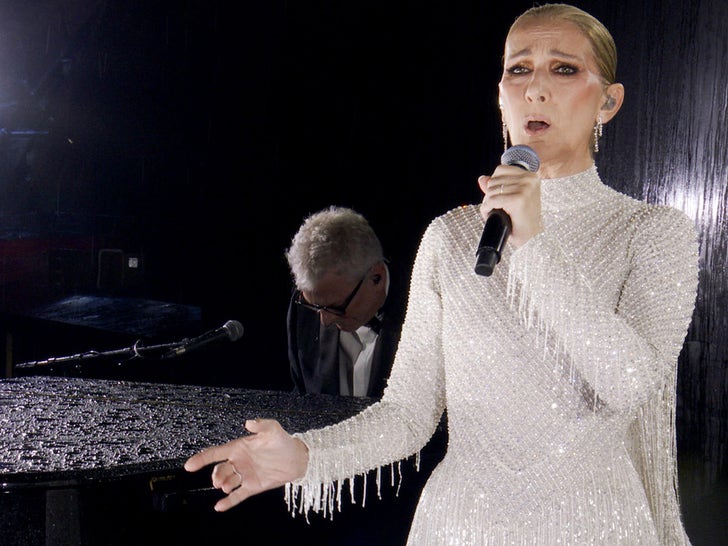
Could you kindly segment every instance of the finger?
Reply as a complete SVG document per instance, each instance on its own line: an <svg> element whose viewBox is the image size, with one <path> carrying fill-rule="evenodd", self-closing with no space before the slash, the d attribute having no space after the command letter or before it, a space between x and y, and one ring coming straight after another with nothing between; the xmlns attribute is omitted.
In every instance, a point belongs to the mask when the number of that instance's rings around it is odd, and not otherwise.
<svg viewBox="0 0 728 546"><path fill-rule="evenodd" d="M245 421L245 427L247 431L253 434L256 434L273 431L276 427L280 427L279 423L273 419L267 419L257 418L255 419L250 419Z"/></svg>
<svg viewBox="0 0 728 546"><path fill-rule="evenodd" d="M498 195L502 195L507 187L504 183L503 179L500 177L497 179L491 178L488 184L486 193L489 198L494 197Z"/></svg>
<svg viewBox="0 0 728 546"><path fill-rule="evenodd" d="M234 488L224 497L218 500L214 506L214 510L221 512L228 510L247 499L271 488L262 487L261 485L254 480L243 480L240 485Z"/></svg>
<svg viewBox="0 0 728 546"><path fill-rule="evenodd" d="M484 222L487 221L491 211L496 207L491 203L484 201L479 207L479 211L481 218Z"/></svg>
<svg viewBox="0 0 728 546"><path fill-rule="evenodd" d="M491 177L486 175L482 175L478 177L477 181L480 188L483 193L487 192L488 183Z"/></svg>
<svg viewBox="0 0 728 546"><path fill-rule="evenodd" d="M215 465L212 471L211 479L213 487L220 489L227 493L231 491L242 483L242 478L233 465L226 461Z"/></svg>
<svg viewBox="0 0 728 546"><path fill-rule="evenodd" d="M184 464L184 469L190 472L194 472L208 465L228 460L233 455L233 446L237 444L241 439L245 440L245 436L227 443L207 448L201 451L187 459ZM258 433L271 428L271 424L277 424L276 420L268 419L256 419L252 420L246 420L245 427L250 433Z"/></svg>
<svg viewBox="0 0 728 546"><path fill-rule="evenodd" d="M218 500L214 506L214 510L218 512L222 512L226 511L242 502L256 493L248 491L243 487L241 486L223 498Z"/></svg>
<svg viewBox="0 0 728 546"><path fill-rule="evenodd" d="M194 455L185 461L184 465L184 469L190 472L194 472L202 468L211 464L225 460L228 458L226 453L227 449L225 445L220 446L214 446L206 449Z"/></svg>
<svg viewBox="0 0 728 546"><path fill-rule="evenodd" d="M232 471L219 472L217 473L213 472L212 481L213 487L222 490L224 493L229 494L241 487L243 483L243 479L241 474L234 470Z"/></svg>

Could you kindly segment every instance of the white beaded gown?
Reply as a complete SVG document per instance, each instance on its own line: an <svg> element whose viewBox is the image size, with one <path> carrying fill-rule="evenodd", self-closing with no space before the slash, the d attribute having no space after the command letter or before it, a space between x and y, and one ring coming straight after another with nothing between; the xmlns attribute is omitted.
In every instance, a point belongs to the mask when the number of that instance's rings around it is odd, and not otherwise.
<svg viewBox="0 0 728 546"><path fill-rule="evenodd" d="M426 483L409 533L408 546L463 545L659 545L690 544L681 522L677 492L674 416L677 360L693 313L697 289L698 257L695 227L685 214L671 207L645 204L603 185L594 166L578 175L542 181L543 232L515 251L509 244L490 278L474 274L475 251L484 225L476 204L457 208L433 220L422 237L412 274L408 310L390 379L382 399L358 415L330 427L298 434L310 450L306 477L285 487L291 511L329 513L338 509L342 487L350 487L354 477L417 453L432 435L445 408L448 416L449 443L446 455Z"/></svg>

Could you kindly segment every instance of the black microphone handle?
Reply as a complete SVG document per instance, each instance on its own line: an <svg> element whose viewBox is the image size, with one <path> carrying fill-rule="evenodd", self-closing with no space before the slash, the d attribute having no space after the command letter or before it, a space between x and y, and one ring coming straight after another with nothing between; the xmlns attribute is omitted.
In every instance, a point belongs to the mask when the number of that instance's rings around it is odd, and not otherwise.
<svg viewBox="0 0 728 546"><path fill-rule="evenodd" d="M475 273L484 276L490 276L494 268L500 261L503 249L512 230L512 223L509 215L502 209L493 209L488 214L476 253ZM531 172L539 171L540 162L536 152L526 145L515 145L505 151L501 157L501 162L506 165L513 165Z"/></svg>
<svg viewBox="0 0 728 546"><path fill-rule="evenodd" d="M502 209L494 209L490 211L486 220L476 254L476 259L475 272L480 275L485 276L490 276L495 266L499 263L502 251L510 234L512 229L512 225L510 217L507 212Z"/></svg>

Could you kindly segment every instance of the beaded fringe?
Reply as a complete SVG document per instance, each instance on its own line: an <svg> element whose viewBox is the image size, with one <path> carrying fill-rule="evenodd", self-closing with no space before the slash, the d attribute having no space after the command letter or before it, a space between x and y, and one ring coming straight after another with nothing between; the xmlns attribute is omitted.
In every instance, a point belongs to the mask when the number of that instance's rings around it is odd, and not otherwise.
<svg viewBox="0 0 728 546"><path fill-rule="evenodd" d="M697 283L697 246L689 219L673 211L652 209L602 185L594 167L568 178L541 182L545 232L517 250L504 253L503 262L487 284L473 274L473 246L483 228L477 206L457 208L434 220L423 237L413 269L408 312L390 381L383 400L339 424L300 434L309 448L308 472L301 480L285 485L285 500L292 515L316 512L331 520L348 496L356 503L365 504L367 479L375 479L378 495L389 465L392 482L402 480L401 461L422 446L445 405L451 426L448 453L425 485L410 531L408 546L585 544L689 546L680 516L675 441L676 369L674 365L692 309ZM539 415L528 414L527 405L541 402ZM649 340L640 336L641 328L653 334ZM569 429L559 436L565 418Z"/></svg>
<svg viewBox="0 0 728 546"><path fill-rule="evenodd" d="M339 480L320 482L310 472L307 479L309 483L318 483L318 485L305 485L297 482L284 484L284 499L291 514L295 517L296 514L303 514L308 523L310 511L321 514L325 518L333 520L334 512L340 512L343 506L342 491L348 484L351 503L357 503L357 497L355 483L358 477L361 485L360 505L365 508L367 500L366 496L369 472L364 472ZM402 480L401 461L389 465L390 473L390 486L396 486L395 496L399 495ZM377 496L381 500L382 474L383 467L377 467L374 471L376 476ZM416 467L419 472L419 452L416 456Z"/></svg>
<svg viewBox="0 0 728 546"><path fill-rule="evenodd" d="M676 401L677 375L674 367L657 394L645 404L636 409L636 416L631 426L628 450L644 486L661 545L689 546L690 542L682 524L679 500L676 458ZM562 351L570 351L565 340L558 347L549 347L549 324L556 323L567 326L563 330L572 330L576 325L571 323L573 319L552 301L546 306L543 299L536 304L527 296L526 286L546 286L552 276L538 256L531 256L523 262L531 265L521 268L511 267L508 272L507 287L507 298L511 307L517 311L529 329L535 329L543 341L544 352L555 351L557 359ZM599 393L595 391L592 395L593 402L592 409L597 410L599 403ZM570 380L576 380L573 364L569 371ZM546 543L550 543L549 537L543 537ZM563 254L563 250L559 245L559 251ZM644 208L640 214L645 215Z"/></svg>

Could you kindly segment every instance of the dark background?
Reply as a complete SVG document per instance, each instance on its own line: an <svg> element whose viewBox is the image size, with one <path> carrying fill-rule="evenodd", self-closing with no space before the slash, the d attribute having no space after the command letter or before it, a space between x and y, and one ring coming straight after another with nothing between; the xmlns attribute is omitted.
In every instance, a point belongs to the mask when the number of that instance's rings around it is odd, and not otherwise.
<svg viewBox="0 0 728 546"><path fill-rule="evenodd" d="M0 290L8 377L16 373L13 364L88 351L117 349L139 337L139 331L118 326L124 312L102 307L92 328L79 328L43 315L47 305L77 295L150 301L137 323L150 343L174 341L238 319L246 328L242 340L173 362L75 366L73 374L278 389L291 389L286 357L285 314L291 283L283 253L305 215L332 204L351 206L369 218L392 261L410 265L421 233L432 218L455 206L480 201L476 177L493 169L502 151L496 94L503 40L509 24L531 2L510 2L496 10L485 1L360 1L258 2L188 1L0 0ZM728 8L723 0L671 0L633 2L595 1L574 2L600 18L614 34L620 53L618 75L628 93L621 113L606 128L596 164L605 182L629 195L675 206L694 218L701 245L701 275L697 307L680 362L678 421L682 495L687 525L695 544L714 544L727 533L728 325L726 286L726 125L728 114ZM158 320L156 303L174 307L173 319ZM139 260L139 267L128 268L130 256Z"/></svg>

